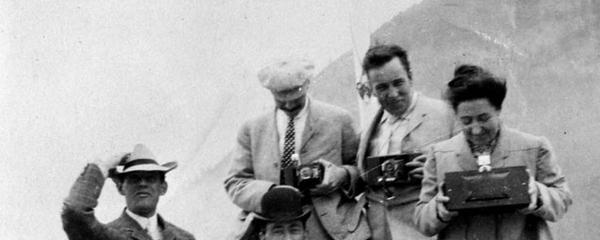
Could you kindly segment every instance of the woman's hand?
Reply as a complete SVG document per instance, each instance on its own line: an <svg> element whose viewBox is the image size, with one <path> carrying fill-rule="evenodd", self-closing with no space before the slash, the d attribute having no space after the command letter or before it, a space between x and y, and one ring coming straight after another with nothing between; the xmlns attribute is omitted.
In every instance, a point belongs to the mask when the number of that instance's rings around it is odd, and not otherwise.
<svg viewBox="0 0 600 240"><path fill-rule="evenodd" d="M527 207L520 210L521 213L525 214L529 214L533 212L539 208L542 204L539 200L539 190L537 186L536 182L533 176L530 175L528 187L528 191L530 198L530 203Z"/></svg>
<svg viewBox="0 0 600 240"><path fill-rule="evenodd" d="M437 218L441 221L445 223L449 222L453 218L458 215L458 212L454 211L450 211L445 207L445 203L449 202L450 198L446 196L444 196L441 192L435 197L436 205Z"/></svg>

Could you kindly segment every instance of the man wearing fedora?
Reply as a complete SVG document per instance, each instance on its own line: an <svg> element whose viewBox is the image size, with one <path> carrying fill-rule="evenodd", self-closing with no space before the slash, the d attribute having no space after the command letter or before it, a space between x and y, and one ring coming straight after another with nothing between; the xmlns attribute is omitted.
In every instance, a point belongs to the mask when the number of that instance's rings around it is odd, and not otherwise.
<svg viewBox="0 0 600 240"><path fill-rule="evenodd" d="M362 206L354 198L357 193L355 185L359 175L355 160L358 143L358 136L349 113L342 109L310 98L307 94L310 82L314 74L314 66L310 61L293 59L277 62L259 71L258 76L260 83L272 93L276 106L267 112L246 122L239 131L235 148L228 156L231 166L225 181L225 188L232 201L243 210L240 218L243 222L249 212L262 212L261 199L274 185L294 185L287 170L303 164L318 163L324 167L324 177L321 183L306 193L308 197L307 205L314 208L306 224L309 239L322 240L367 239L370 233L366 219L362 214Z"/></svg>
<svg viewBox="0 0 600 240"><path fill-rule="evenodd" d="M293 240L302 240L307 239L308 234L305 226L307 220L310 215L310 207L302 205L302 194L294 187L283 185L272 187L264 196L261 201L261 207L263 212L259 213L253 213L253 219L248 230L242 238L242 240L276 240L280 239Z"/></svg>
<svg viewBox="0 0 600 240"><path fill-rule="evenodd" d="M127 239L150 240L188 240L195 239L193 235L181 229L166 221L157 213L156 208L160 197L166 193L168 185L164 178L166 173L177 167L176 162L171 162L161 165L157 163L153 154L143 144L138 144L130 154L121 154L105 160L97 160L93 163L88 164L71 189L69 195L65 200L62 213L63 227L70 240L98 240ZM107 176L113 179L117 186L119 193L125 196L126 207L119 218L107 224L99 223L94 214L94 208L98 205L97 201Z"/></svg>

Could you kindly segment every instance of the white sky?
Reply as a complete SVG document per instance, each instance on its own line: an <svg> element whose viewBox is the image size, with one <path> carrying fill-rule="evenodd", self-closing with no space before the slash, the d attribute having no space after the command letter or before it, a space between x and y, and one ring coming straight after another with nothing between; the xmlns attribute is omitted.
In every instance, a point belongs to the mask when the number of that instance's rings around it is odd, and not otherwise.
<svg viewBox="0 0 600 240"><path fill-rule="evenodd" d="M313 58L320 70L352 47L349 24L349 0L271 0L139 1L108 0L104 1L3 1L0 5L0 160L3 166L0 171L0 239L65 239L60 222L61 204L71 185L87 161L94 157L131 149L136 142L146 143L162 161L178 160L181 167L170 176L171 189L190 179L197 170L210 167L218 161L233 144L234 134L243 120L271 104L270 96L259 85L255 77L256 70L272 59L292 55ZM402 10L418 1L372 0L365 19L376 25L383 23ZM107 190L101 199L98 215L103 220L109 220L115 215L102 212L103 207L121 206L123 202L113 189Z"/></svg>

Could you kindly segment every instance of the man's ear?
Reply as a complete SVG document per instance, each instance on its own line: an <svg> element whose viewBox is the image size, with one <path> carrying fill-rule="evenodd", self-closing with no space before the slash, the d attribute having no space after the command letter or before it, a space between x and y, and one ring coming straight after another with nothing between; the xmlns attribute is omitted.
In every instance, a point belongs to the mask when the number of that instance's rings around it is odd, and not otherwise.
<svg viewBox="0 0 600 240"><path fill-rule="evenodd" d="M114 180L114 181L116 185L117 190L120 194L124 196L126 194L123 191L123 183L122 181Z"/></svg>
<svg viewBox="0 0 600 240"><path fill-rule="evenodd" d="M165 194L167 192L168 186L167 182L165 181L163 181L160 185L160 194L161 196Z"/></svg>

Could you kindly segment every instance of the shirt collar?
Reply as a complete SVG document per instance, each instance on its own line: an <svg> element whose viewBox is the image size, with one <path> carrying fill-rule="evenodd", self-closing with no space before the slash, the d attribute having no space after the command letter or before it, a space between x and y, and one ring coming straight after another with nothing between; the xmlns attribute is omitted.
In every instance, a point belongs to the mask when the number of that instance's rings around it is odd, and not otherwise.
<svg viewBox="0 0 600 240"><path fill-rule="evenodd" d="M417 99L418 101L419 93L415 91L414 91L411 98L411 102L409 106L402 116L398 117L384 110L384 112L380 122L382 124L388 121L389 121L389 125L399 120L403 120L408 119L408 117L413 111L416 105Z"/></svg>
<svg viewBox="0 0 600 240"><path fill-rule="evenodd" d="M158 225L157 215L156 213L152 216L148 218L138 215L132 212L128 209L126 209L126 214L129 216L134 220L144 229L155 229Z"/></svg>

